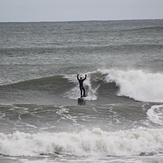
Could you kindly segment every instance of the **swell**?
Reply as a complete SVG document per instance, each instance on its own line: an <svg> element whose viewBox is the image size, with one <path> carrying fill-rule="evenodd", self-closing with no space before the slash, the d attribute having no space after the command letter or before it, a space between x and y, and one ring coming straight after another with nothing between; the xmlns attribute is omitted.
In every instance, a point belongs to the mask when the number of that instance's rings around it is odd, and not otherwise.
<svg viewBox="0 0 163 163"><path fill-rule="evenodd" d="M136 44L135 41L132 45L131 42L127 42L129 43L122 43L119 45L105 45L96 43L90 44L91 43L86 44L84 43L82 44L69 47L70 46L64 46L58 45L54 47L44 46L46 47L39 47L21 48L17 47L13 48L0 48L0 52L5 55L9 56L12 54L17 53L21 55L22 53L25 54L29 54L29 52L33 54L33 53L36 54L52 53L52 54L56 52L61 53L66 50L68 52L72 54L74 51L86 52L90 53L90 51L94 51L95 53L100 52L107 52L108 50L112 52L121 51L127 49L131 51L134 50L139 50L144 49L148 50L150 47L150 50L155 49L156 51L158 47L161 51L163 47L161 43L157 42L157 43L149 43L140 42Z"/></svg>
<svg viewBox="0 0 163 163"><path fill-rule="evenodd" d="M139 27L131 29L123 30L121 31L127 31L125 32L129 31L133 31L131 32L137 31L135 32L139 31L143 31L142 32L146 31L150 31L153 30L151 31L161 32L163 29L163 27L161 26L148 26L146 27Z"/></svg>
<svg viewBox="0 0 163 163"><path fill-rule="evenodd" d="M1 89L5 89L6 91L9 90L13 89L14 90L31 90L46 91L50 91L48 92L55 91L57 93L61 92L70 88L72 85L68 80L61 75L57 75L57 76L48 77L36 79L29 80L16 83L7 85L0 86Z"/></svg>
<svg viewBox="0 0 163 163"><path fill-rule="evenodd" d="M61 103L64 101L60 98L62 98L64 93L74 86L74 84L70 82L68 82L68 80L61 75L57 75L57 76L50 77L37 79L30 80L12 84L0 86L0 103L25 103L30 103L35 104L39 103L46 104L56 103Z"/></svg>

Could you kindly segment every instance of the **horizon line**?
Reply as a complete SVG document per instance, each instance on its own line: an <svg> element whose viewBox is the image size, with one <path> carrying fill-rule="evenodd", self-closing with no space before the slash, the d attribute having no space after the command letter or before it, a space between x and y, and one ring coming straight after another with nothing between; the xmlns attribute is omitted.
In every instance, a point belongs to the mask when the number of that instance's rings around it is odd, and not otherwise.
<svg viewBox="0 0 163 163"><path fill-rule="evenodd" d="M44 20L40 21L0 21L0 23L45 23L48 22L46 23L50 22L48 23L52 22L56 22L60 23L64 22L62 23L67 22L96 22L100 21L98 22L103 21L131 21L146 20L163 20L163 19L157 18L146 18L138 19L140 18L136 19L137 18L133 19L112 19L108 20L110 19L106 20L105 19L103 20L92 20L94 19L90 20L64 20L56 21L58 20L54 21L50 20L45 21L47 20L43 21Z"/></svg>

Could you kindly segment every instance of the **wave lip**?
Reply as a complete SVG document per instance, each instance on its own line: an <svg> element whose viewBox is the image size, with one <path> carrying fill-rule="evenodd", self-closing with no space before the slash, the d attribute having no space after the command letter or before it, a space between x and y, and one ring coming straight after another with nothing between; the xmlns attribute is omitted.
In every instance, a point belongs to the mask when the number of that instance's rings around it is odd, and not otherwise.
<svg viewBox="0 0 163 163"><path fill-rule="evenodd" d="M129 130L113 132L107 132L97 128L90 131L88 130L81 131L80 133L43 133L33 134L18 132L11 134L6 134L0 133L0 145L1 143L0 153L1 155L16 156L37 156L43 154L47 155L50 154L75 155L78 156L109 156L107 155L116 156L133 156L138 155L156 153L154 154L163 153L163 136L162 138L163 133L163 129L149 129L141 128Z"/></svg>

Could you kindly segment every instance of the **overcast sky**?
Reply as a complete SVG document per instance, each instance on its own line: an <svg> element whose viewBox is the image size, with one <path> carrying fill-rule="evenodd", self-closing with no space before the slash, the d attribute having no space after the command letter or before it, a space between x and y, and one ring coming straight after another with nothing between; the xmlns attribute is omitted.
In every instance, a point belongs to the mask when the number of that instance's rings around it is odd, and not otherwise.
<svg viewBox="0 0 163 163"><path fill-rule="evenodd" d="M163 0L0 0L0 22L14 22L49 21L70 21L91 20L113 20L136 19L163 19Z"/></svg>

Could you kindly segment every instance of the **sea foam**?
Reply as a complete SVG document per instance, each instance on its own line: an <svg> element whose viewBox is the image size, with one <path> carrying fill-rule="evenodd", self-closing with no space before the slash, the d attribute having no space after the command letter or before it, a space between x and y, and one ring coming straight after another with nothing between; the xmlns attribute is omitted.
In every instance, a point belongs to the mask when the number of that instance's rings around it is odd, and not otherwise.
<svg viewBox="0 0 163 163"><path fill-rule="evenodd" d="M10 156L36 156L44 154L44 155L55 154L67 155L86 156L125 156L146 155L157 154L163 152L163 129L151 129L141 128L114 132L110 132L104 131L98 128L91 130L85 130L78 133L68 133L64 132L58 133L40 133L32 134L20 132L16 132L12 134L8 134L0 133L0 154Z"/></svg>
<svg viewBox="0 0 163 163"><path fill-rule="evenodd" d="M155 105L151 107L147 112L148 118L154 123L161 125L163 125L163 105Z"/></svg>

